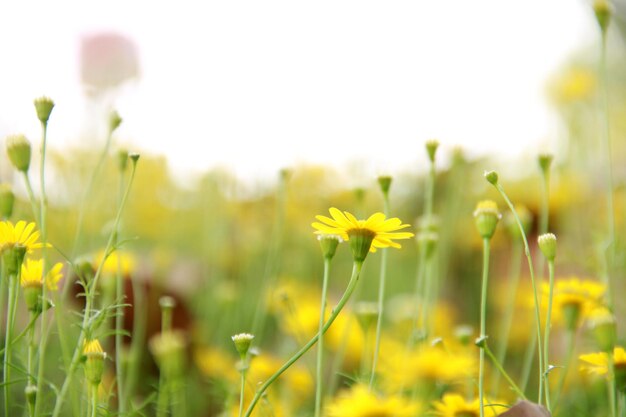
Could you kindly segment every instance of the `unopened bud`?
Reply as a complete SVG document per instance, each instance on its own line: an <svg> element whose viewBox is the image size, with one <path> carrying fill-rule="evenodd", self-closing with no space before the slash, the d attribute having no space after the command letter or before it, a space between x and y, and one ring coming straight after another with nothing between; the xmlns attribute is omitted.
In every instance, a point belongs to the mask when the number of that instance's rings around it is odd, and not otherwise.
<svg viewBox="0 0 626 417"><path fill-rule="evenodd" d="M616 342L616 321L614 316L606 307L598 307L591 311L588 320L589 326L600 350L605 352L612 353Z"/></svg>
<svg viewBox="0 0 626 417"><path fill-rule="evenodd" d="M610 22L613 10L611 5L608 0L595 0L593 4L593 8L596 19L600 28L603 33L606 33Z"/></svg>
<svg viewBox="0 0 626 417"><path fill-rule="evenodd" d="M15 198L14 194L11 188L8 184L2 183L4 184L0 184L0 217L3 219L7 219L11 217L13 210Z"/></svg>
<svg viewBox="0 0 626 417"><path fill-rule="evenodd" d="M484 173L484 176L487 181L493 185L496 185L498 182L498 176L497 172L493 171L488 171Z"/></svg>
<svg viewBox="0 0 626 417"><path fill-rule="evenodd" d="M378 181L380 188L384 195L387 195L389 191L392 181L392 177L390 176L380 176L379 178L378 176Z"/></svg>
<svg viewBox="0 0 626 417"><path fill-rule="evenodd" d="M541 170L544 176L548 176L550 171L550 169L553 159L553 155L549 154L542 154L538 156L538 163Z"/></svg>
<svg viewBox="0 0 626 417"><path fill-rule="evenodd" d="M548 261L554 261L556 255L557 241L556 236L551 233L546 233L538 236L538 245L544 256Z"/></svg>
<svg viewBox="0 0 626 417"><path fill-rule="evenodd" d="M34 100L34 104L36 109L38 119L45 124L48 122L50 115L54 107L54 102L48 97L43 96Z"/></svg>
<svg viewBox="0 0 626 417"><path fill-rule="evenodd" d="M83 349L83 354L85 362L84 364L85 372L85 377L92 385L99 385L101 381L104 370L104 361L106 358L106 354L103 350L101 345L97 339L92 339L94 340L85 341Z"/></svg>
<svg viewBox="0 0 626 417"><path fill-rule="evenodd" d="M425 145L430 162L433 163L435 162L435 158L437 150L439 146L439 142L435 139L427 141Z"/></svg>
<svg viewBox="0 0 626 417"><path fill-rule="evenodd" d="M491 200L485 200L478 203L476 208L473 214L475 219L476 226L481 237L485 239L490 239L495 232L497 224L502 215L498 212L497 204Z"/></svg>
<svg viewBox="0 0 626 417"><path fill-rule="evenodd" d="M241 333L231 337L235 345L236 349L239 354L241 359L245 360L246 357L250 348L251 343L254 338L254 335L247 333Z"/></svg>
<svg viewBox="0 0 626 417"><path fill-rule="evenodd" d="M27 172L30 166L31 154L31 145L27 138L21 134L13 135L7 137L5 142L6 142L7 153L10 160L13 165L18 171Z"/></svg>
<svg viewBox="0 0 626 417"><path fill-rule="evenodd" d="M109 118L109 130L111 133L115 131L121 124L123 120L117 111L114 110L110 113Z"/></svg>
<svg viewBox="0 0 626 417"><path fill-rule="evenodd" d="M344 240L340 236L334 235L318 235L318 239L320 243L320 245L324 258L329 260L333 258L336 252L337 246Z"/></svg>

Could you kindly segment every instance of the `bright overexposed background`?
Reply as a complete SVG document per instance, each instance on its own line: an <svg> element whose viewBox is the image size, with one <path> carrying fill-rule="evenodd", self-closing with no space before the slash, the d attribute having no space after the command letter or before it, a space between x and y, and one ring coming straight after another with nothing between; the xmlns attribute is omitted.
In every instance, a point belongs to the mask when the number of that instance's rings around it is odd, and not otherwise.
<svg viewBox="0 0 626 417"><path fill-rule="evenodd" d="M545 99L546 82L578 47L597 42L597 33L589 3L585 0L473 1L273 1L178 2L124 1L92 2L59 0L42 2L4 2L0 7L0 58L0 136L21 132L34 139L40 135L31 100L45 94L56 102L50 126L50 146L57 149L77 145L95 146L103 140L96 123L101 114L81 83L79 51L83 37L103 32L122 34L138 48L139 76L117 89L110 101L125 120L116 135L116 145L151 153L166 154L172 168L185 175L218 166L228 167L244 178L274 175L278 169L303 162L320 163L341 167L359 160L373 171L393 172L422 162L424 140L437 137L445 148L461 146L471 155L491 153L513 158L525 153L549 150L559 138L553 115Z"/></svg>

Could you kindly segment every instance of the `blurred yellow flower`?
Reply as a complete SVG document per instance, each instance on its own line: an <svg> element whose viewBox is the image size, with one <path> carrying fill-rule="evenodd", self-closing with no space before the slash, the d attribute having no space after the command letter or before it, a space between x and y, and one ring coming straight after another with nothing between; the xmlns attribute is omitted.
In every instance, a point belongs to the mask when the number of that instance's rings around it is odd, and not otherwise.
<svg viewBox="0 0 626 417"><path fill-rule="evenodd" d="M410 401L399 396L391 396L385 397L377 395L371 391L364 385L358 384L343 392L327 406L325 416L330 417L408 417L415 416L419 408L417 403Z"/></svg>
<svg viewBox="0 0 626 417"><path fill-rule="evenodd" d="M304 366L294 365L284 372L276 383L273 384L269 391L280 389L281 392L290 391L293 403L300 403L307 400L314 391L312 375ZM252 358L247 375L247 379L249 387L257 387L263 383L279 369L286 362L282 359L274 356L263 354Z"/></svg>
<svg viewBox="0 0 626 417"><path fill-rule="evenodd" d="M35 222L27 223L24 221L19 221L14 225L9 221L2 221L0 224L0 253L16 246L21 246L25 248L27 253L32 253L33 249L43 248L43 244L37 241L40 235L40 231L34 231L35 226Z"/></svg>
<svg viewBox="0 0 626 417"><path fill-rule="evenodd" d="M386 386L391 391L414 386L424 383L454 383L465 382L469 376L476 375L477 367L475 353L465 349L452 349L448 347L444 348L441 343L435 346L422 344L408 353L404 344L397 342L395 349L389 345L384 346L385 355L381 355L381 364L380 371Z"/></svg>
<svg viewBox="0 0 626 417"><path fill-rule="evenodd" d="M574 67L569 69L557 79L553 81L550 87L550 92L553 99L557 104L567 104L585 100L591 97L596 87L596 79L592 71L588 69L580 67Z"/></svg>
<svg viewBox="0 0 626 417"><path fill-rule="evenodd" d="M478 398L471 401L466 401L464 397L455 393L445 393L441 401L435 401L433 404L435 410L434 414L441 417L480 417L480 402ZM485 416L496 416L506 409L502 402L492 401L485 399Z"/></svg>
<svg viewBox="0 0 626 417"><path fill-rule="evenodd" d="M43 260L37 260L27 259L22 265L20 279L20 283L22 287L36 286L41 287L43 283ZM48 289L52 291L58 290L58 283L62 277L61 270L63 266L61 263L57 263L46 273L45 281Z"/></svg>
<svg viewBox="0 0 626 417"><path fill-rule="evenodd" d="M554 286L554 296L553 300L554 316L557 319L564 320L569 328L576 328L581 319L586 318L592 310L602 304L602 298L606 290L606 286L596 281L574 277L557 280ZM549 292L549 284L544 282L542 285L542 291L546 300ZM547 301L542 303L542 305L547 305Z"/></svg>
<svg viewBox="0 0 626 417"><path fill-rule="evenodd" d="M604 352L598 352L579 355L579 359L584 363L580 366L580 370L592 374L602 376L607 375L608 371L608 355ZM613 358L616 369L621 368L626 369L626 352L623 347L615 346L613 353Z"/></svg>
<svg viewBox="0 0 626 417"><path fill-rule="evenodd" d="M220 348L206 346L208 347L195 348L193 355L194 361L202 374L210 378L225 380L233 384L237 382L239 378L239 373L236 368L236 362L234 357Z"/></svg>
<svg viewBox="0 0 626 417"><path fill-rule="evenodd" d="M136 265L136 259L131 254L124 252L116 251L109 254L102 267L102 274L107 275L115 275L118 271L118 262L122 277L123 276L130 276L134 270ZM97 253L94 263L94 267L97 268L100 264L105 255L104 249Z"/></svg>
<svg viewBox="0 0 626 417"><path fill-rule="evenodd" d="M373 240L370 248L370 252L374 252L379 248L392 247L400 249L401 245L393 240L398 239L409 239L415 235L410 232L396 232L411 226L407 224L402 224L401 220L397 218L386 219L385 215L379 212L372 215L366 220L359 220L353 215L346 211L343 212L334 207L329 209L332 218L317 214L316 219L323 223L316 222L312 223L316 234L337 235L347 242L351 236L366 234L373 236Z"/></svg>

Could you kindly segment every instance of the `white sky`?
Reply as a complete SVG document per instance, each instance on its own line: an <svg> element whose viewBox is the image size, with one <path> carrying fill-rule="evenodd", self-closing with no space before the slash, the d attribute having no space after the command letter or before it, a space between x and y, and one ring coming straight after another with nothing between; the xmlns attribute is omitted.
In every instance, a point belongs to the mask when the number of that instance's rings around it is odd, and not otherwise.
<svg viewBox="0 0 626 417"><path fill-rule="evenodd" d="M547 151L556 139L556 123L544 100L546 79L579 47L597 40L590 4L584 0L370 1L366 0L266 1L115 1L97 2L60 0L52 1L4 1L0 6L0 136L21 132L33 139L40 135L31 100L47 94L57 103L50 124L50 147L86 142L93 125L93 109L80 86L78 53L81 36L114 30L136 42L140 53L141 79L127 87L115 102L124 122L115 139L135 149L168 154L172 166L186 172L227 164L243 177L274 175L279 169L304 161L340 166L355 160L366 160L369 169L390 173L424 161L423 142L437 137L445 148L461 144L471 155L489 152L512 156L537 149Z"/></svg>

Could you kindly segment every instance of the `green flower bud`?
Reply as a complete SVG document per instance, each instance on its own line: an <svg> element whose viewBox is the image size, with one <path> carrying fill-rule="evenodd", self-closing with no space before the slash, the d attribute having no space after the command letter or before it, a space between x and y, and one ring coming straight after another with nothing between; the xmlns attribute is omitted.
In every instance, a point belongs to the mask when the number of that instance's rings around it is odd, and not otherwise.
<svg viewBox="0 0 626 417"><path fill-rule="evenodd" d="M611 19L612 13L612 6L608 0L595 0L593 4L593 8L596 19L600 28L603 33L606 33Z"/></svg>
<svg viewBox="0 0 626 417"><path fill-rule="evenodd" d="M378 305L374 302L361 301L356 303L354 309L357 319L364 333L375 323L377 319L379 314Z"/></svg>
<svg viewBox="0 0 626 417"><path fill-rule="evenodd" d="M435 139L427 141L425 145L430 162L433 163L435 162L435 158L437 150L439 146L439 142Z"/></svg>
<svg viewBox="0 0 626 417"><path fill-rule="evenodd" d="M151 338L149 344L150 349L155 358L161 372L168 378L175 378L183 375L185 367L185 351L187 343L185 337L181 331L168 331L156 335Z"/></svg>
<svg viewBox="0 0 626 417"><path fill-rule="evenodd" d="M12 164L18 171L27 172L30 166L31 154L31 145L27 138L21 134L13 135L7 137L5 141L6 143L7 153Z"/></svg>
<svg viewBox="0 0 626 417"><path fill-rule="evenodd" d="M100 384L104 370L104 361L106 358L106 354L103 350L102 347L97 339L86 340L83 349L83 353L85 376L88 382L96 386Z"/></svg>
<svg viewBox="0 0 626 417"><path fill-rule="evenodd" d="M50 115L54 107L54 102L48 97L43 96L34 100L34 104L36 109L38 119L45 124L48 122Z"/></svg>
<svg viewBox="0 0 626 417"><path fill-rule="evenodd" d="M473 334L473 329L471 326L467 325L461 325L455 328L454 334L455 336L461 344L465 346L469 345L471 338Z"/></svg>
<svg viewBox="0 0 626 417"><path fill-rule="evenodd" d="M439 234L437 232L427 231L417 232L416 239L418 244L418 248L423 251L423 252L427 260L430 258L436 249L439 238Z"/></svg>
<svg viewBox="0 0 626 417"><path fill-rule="evenodd" d="M557 241L556 236L551 233L546 233L538 236L538 245L544 256L548 261L554 261L556 255Z"/></svg>
<svg viewBox="0 0 626 417"><path fill-rule="evenodd" d="M490 183L495 186L498 182L498 176L497 172L493 171L486 171L484 174L485 179Z"/></svg>
<svg viewBox="0 0 626 417"><path fill-rule="evenodd" d="M387 195L389 191L392 180L392 176L380 176L379 178L378 176L378 181L380 188L384 195Z"/></svg>
<svg viewBox="0 0 626 417"><path fill-rule="evenodd" d="M117 111L114 110L110 113L109 118L109 131L112 133L120 126L123 120Z"/></svg>
<svg viewBox="0 0 626 417"><path fill-rule="evenodd" d="M3 219L7 219L11 217L13 210L15 198L14 194L8 184L0 184L0 217Z"/></svg>
<svg viewBox="0 0 626 417"><path fill-rule="evenodd" d="M140 157L140 154L136 153L129 153L129 157L135 166Z"/></svg>
<svg viewBox="0 0 626 417"><path fill-rule="evenodd" d="M129 156L128 151L124 149L120 149L117 154L118 164L118 168L121 173L125 172L128 166L128 162Z"/></svg>
<svg viewBox="0 0 626 417"><path fill-rule="evenodd" d="M474 216L477 229L482 238L490 239L495 232L497 224L502 215L498 212L497 204L491 200L486 200L478 203L478 204L473 214Z"/></svg>
<svg viewBox="0 0 626 417"><path fill-rule="evenodd" d="M235 345L236 349L239 354L242 361L244 361L247 356L249 350L253 339L254 339L254 335L247 333L241 333L231 337Z"/></svg>
<svg viewBox="0 0 626 417"><path fill-rule="evenodd" d="M329 260L333 258L336 252L337 247L339 243L343 241L340 236L332 235L318 235L318 239L320 243L320 245L324 258Z"/></svg>
<svg viewBox="0 0 626 417"><path fill-rule="evenodd" d="M23 294L26 306L29 311L36 313L41 312L42 308L41 298L42 292L42 285L28 285L23 287Z"/></svg>
<svg viewBox="0 0 626 417"><path fill-rule="evenodd" d="M10 276L17 276L18 272L22 265L26 252L26 248L22 246L12 246L14 247L7 248L3 251L2 256L3 267L5 268L6 273Z"/></svg>
<svg viewBox="0 0 626 417"><path fill-rule="evenodd" d="M34 385L30 385L30 384L25 387L24 393L27 401L27 402L31 407L35 405L37 394L37 387Z"/></svg>
<svg viewBox="0 0 626 417"><path fill-rule="evenodd" d="M616 341L616 321L614 315L606 308L600 307L595 309L591 312L588 320L589 326L600 350L612 354Z"/></svg>
<svg viewBox="0 0 626 417"><path fill-rule="evenodd" d="M544 176L548 176L550 171L550 169L553 159L553 155L549 154L542 154L538 156L538 163L541 170Z"/></svg>
<svg viewBox="0 0 626 417"><path fill-rule="evenodd" d="M478 337L475 341L475 345L480 348L482 349L486 347L488 336L480 336L482 337Z"/></svg>

